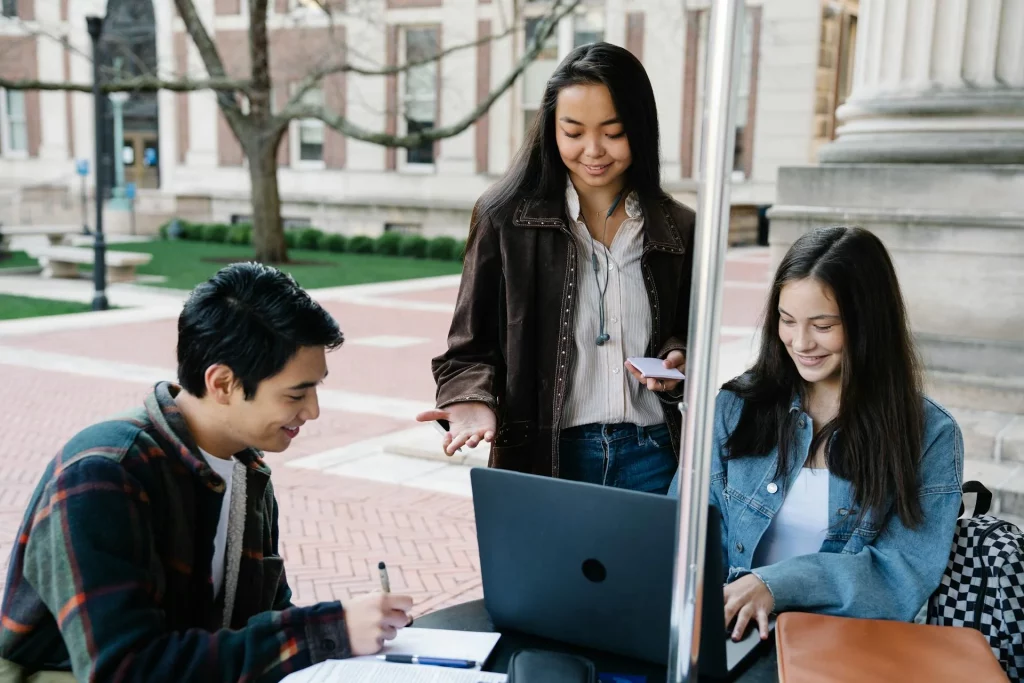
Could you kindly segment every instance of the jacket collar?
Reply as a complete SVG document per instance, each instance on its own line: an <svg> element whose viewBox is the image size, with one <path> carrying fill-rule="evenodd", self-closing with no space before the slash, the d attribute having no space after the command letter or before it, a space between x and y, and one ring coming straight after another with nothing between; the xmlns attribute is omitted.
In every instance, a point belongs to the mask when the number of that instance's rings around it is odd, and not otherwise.
<svg viewBox="0 0 1024 683"><path fill-rule="evenodd" d="M566 207L566 214L571 219L579 220L581 215L581 205L579 196L577 191L571 180L567 176L566 183L565 201ZM642 218L644 214L637 193L631 190L627 195L624 205L627 217L633 219Z"/></svg>
<svg viewBox="0 0 1024 683"><path fill-rule="evenodd" d="M639 199L639 204L644 220L645 248L676 253L683 253L685 243L668 209L669 199L665 197L658 200ZM514 213L512 222L515 227L541 229L567 229L566 217L568 209L565 196L558 199L541 199L523 198L519 200Z"/></svg>
<svg viewBox="0 0 1024 683"><path fill-rule="evenodd" d="M145 409L148 419L166 443L175 448L176 454L183 464L199 478L207 487L216 492L223 492L224 482L209 466L201 455L182 414L174 399L181 390L181 386L168 382L159 382L145 400ZM250 470L268 477L271 473L257 450L248 448L235 454L235 458Z"/></svg>

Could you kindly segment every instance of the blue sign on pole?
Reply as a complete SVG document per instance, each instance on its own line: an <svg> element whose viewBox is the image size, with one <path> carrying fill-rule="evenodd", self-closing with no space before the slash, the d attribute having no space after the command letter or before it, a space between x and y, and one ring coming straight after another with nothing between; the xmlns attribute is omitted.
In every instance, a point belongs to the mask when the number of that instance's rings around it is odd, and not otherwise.
<svg viewBox="0 0 1024 683"><path fill-rule="evenodd" d="M136 184L131 182L125 184L125 195L127 199L134 200L136 196Z"/></svg>
<svg viewBox="0 0 1024 683"><path fill-rule="evenodd" d="M89 160L87 159L76 160L76 173L81 176L85 176L89 174Z"/></svg>

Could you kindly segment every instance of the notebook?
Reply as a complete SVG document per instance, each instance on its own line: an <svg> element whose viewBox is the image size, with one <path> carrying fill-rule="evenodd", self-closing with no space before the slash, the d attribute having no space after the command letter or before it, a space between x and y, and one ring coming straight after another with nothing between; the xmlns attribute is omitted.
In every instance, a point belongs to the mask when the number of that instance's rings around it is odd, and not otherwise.
<svg viewBox="0 0 1024 683"><path fill-rule="evenodd" d="M281 683L504 683L508 680L505 674L486 673L480 671L433 666L397 664L357 658L346 660L334 660L318 664L284 678Z"/></svg>
<svg viewBox="0 0 1024 683"><path fill-rule="evenodd" d="M481 668L500 638L500 633L477 632L422 628L406 628L400 630L396 638L386 643L383 650L378 654L324 662L286 677L281 683L372 683L393 681L399 683L500 683L506 680L505 675L480 672ZM387 663L377 659L378 655L403 654L427 656L450 659L463 659L477 662L476 669L457 669L434 666Z"/></svg>

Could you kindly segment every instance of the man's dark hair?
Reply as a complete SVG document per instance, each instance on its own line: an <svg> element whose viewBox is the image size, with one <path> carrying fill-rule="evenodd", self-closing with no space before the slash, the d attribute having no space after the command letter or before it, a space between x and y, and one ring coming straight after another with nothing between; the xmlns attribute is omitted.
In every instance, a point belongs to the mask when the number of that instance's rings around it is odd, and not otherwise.
<svg viewBox="0 0 1024 683"><path fill-rule="evenodd" d="M290 275L263 264L250 262L228 265L192 291L179 317L177 350L178 376L181 386L193 396L205 396L205 372L213 364L223 364L230 368L241 382L246 400L253 399L260 382L279 373L301 347L323 347L330 351L340 346L344 339L336 321L298 285Z"/></svg>

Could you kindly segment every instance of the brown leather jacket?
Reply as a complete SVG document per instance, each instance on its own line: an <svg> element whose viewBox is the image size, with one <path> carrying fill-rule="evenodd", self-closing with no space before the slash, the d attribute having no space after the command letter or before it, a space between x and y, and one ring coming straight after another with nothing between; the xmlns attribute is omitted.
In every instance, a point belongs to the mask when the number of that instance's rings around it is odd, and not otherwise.
<svg viewBox="0 0 1024 683"><path fill-rule="evenodd" d="M573 369L575 300L570 286L576 282L579 259L576 244L565 219L564 201L523 200L500 215L480 215L474 210L459 293L448 339L448 351L433 360L432 367L437 387L437 408L459 402L478 401L488 404L497 414L497 435L491 449L489 466L558 477L560 420ZM647 355L663 357L673 350L686 350L693 257L694 212L666 196L656 201L643 201L645 244L641 265L651 306L652 333ZM661 399L675 450L678 454L681 420L676 400Z"/></svg>

